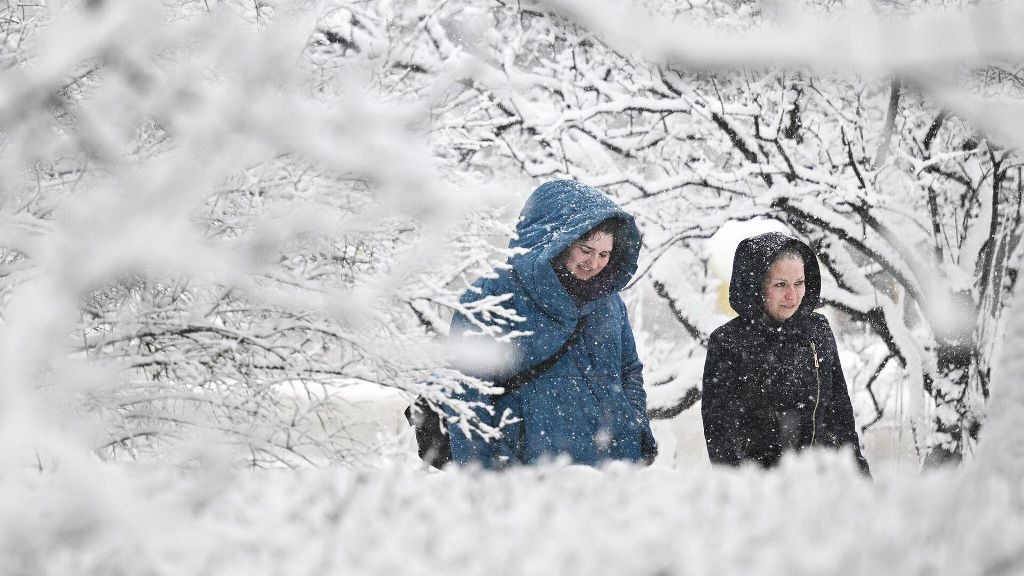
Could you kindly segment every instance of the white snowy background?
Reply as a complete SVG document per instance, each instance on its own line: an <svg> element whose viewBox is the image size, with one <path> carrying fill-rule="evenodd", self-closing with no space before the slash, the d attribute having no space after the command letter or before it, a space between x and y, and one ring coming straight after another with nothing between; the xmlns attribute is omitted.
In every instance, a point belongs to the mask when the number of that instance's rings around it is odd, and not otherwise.
<svg viewBox="0 0 1024 576"><path fill-rule="evenodd" d="M1024 310L1011 306L1020 258L1022 108L1023 12L1015 3L772 1L625 2L460 0L435 1L113 0L34 2L0 2L0 574L1015 574L1024 573ZM444 370L443 334L462 289L501 262L517 209L533 186L558 176L600 185L637 216L646 236L641 275L625 294L633 316L662 454L650 469L618 465L599 470L558 463L496 475L469 470L425 471L400 412L416 393L444 402L452 388L481 385ZM826 267L825 292L875 480L863 479L844 454L804 453L774 471L710 469L698 423L702 338L729 315L721 303L731 247L744 234L769 227L791 230L813 242ZM469 316L515 317L498 299L460 310ZM467 419L473 433L494 433Z"/></svg>

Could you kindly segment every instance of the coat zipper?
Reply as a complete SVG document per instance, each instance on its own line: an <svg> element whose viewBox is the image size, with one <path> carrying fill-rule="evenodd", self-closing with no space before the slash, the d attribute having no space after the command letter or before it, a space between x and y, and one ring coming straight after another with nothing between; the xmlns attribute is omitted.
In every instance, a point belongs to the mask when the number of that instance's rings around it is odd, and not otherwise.
<svg viewBox="0 0 1024 576"><path fill-rule="evenodd" d="M817 421L816 416L819 404L821 391L821 383L819 362L814 342L810 341L814 363L817 388L814 407L812 413L812 433L811 446L815 445L817 425Z"/></svg>

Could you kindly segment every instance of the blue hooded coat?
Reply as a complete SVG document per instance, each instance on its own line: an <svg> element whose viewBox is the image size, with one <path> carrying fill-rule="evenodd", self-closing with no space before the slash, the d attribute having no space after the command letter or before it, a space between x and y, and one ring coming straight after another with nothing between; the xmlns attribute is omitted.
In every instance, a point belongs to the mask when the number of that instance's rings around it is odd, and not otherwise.
<svg viewBox="0 0 1024 576"><path fill-rule="evenodd" d="M851 449L863 473L870 475L869 466L861 451L851 403L832 330L826 318L813 310L819 305L821 282L819 266L812 250L803 242L776 232L771 232L742 240L736 249L729 291L729 303L739 315L714 331L710 336L703 378L702 416L708 453L712 463L734 465L749 461L771 468L779 462L784 452L814 446ZM782 323L772 319L763 309L763 280L775 258L786 249L798 251L804 263L805 295L796 312Z"/></svg>
<svg viewBox="0 0 1024 576"><path fill-rule="evenodd" d="M519 463L528 464L564 455L574 462L593 466L608 460L650 461L657 452L647 415L642 370L625 306L618 293L636 272L641 240L633 218L597 190L574 181L550 181L537 188L524 205L510 247L526 251L509 259L510 268L497 271L497 277L479 279L462 297L463 304L488 296L511 294L511 301L504 303L526 319L513 327L530 334L512 339L504 360L483 373L463 369L472 376L500 381L539 364L554 355L569 338L581 317L585 321L581 333L555 365L521 386L489 399L496 414L479 413L482 420L496 426L504 412L518 420L504 426L501 439L487 441L476 435L467 437L455 423L449 426L453 462L497 468ZM588 285L585 299L573 298L560 280L552 261L594 227L611 217L620 221L609 263ZM473 330L465 317L457 314L452 321L451 338L456 341ZM480 393L470 390L463 397L468 400L481 400Z"/></svg>

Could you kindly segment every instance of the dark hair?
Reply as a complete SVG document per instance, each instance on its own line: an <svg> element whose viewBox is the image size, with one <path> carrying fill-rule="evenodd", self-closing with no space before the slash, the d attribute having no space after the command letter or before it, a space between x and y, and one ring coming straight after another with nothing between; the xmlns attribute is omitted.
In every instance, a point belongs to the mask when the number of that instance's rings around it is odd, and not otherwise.
<svg viewBox="0 0 1024 576"><path fill-rule="evenodd" d="M611 255L609 265L616 261L623 248L619 239L623 237L625 221L616 217L611 217L602 221L579 237L573 244L589 240L598 233L606 233L612 236L613 240L613 246ZM569 252L571 246L566 248L553 259L553 263L563 264ZM606 273L607 267L606 270L601 272L602 275Z"/></svg>
<svg viewBox="0 0 1024 576"><path fill-rule="evenodd" d="M618 240L621 236L624 222L621 218L611 217L602 221L596 226L582 235L578 240L588 240L598 233L606 233L612 236L614 240Z"/></svg>

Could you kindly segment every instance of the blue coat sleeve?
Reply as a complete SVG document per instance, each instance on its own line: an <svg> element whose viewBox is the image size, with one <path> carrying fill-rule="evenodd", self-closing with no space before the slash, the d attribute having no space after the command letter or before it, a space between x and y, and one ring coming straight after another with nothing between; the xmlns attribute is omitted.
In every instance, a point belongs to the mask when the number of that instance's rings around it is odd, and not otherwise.
<svg viewBox="0 0 1024 576"><path fill-rule="evenodd" d="M635 339L624 303L622 305L622 374L623 389L634 410L637 421L641 428L641 458L650 465L658 454L657 444L650 426L650 422L647 412L647 401L642 371L643 367L636 350Z"/></svg>
<svg viewBox="0 0 1024 576"><path fill-rule="evenodd" d="M494 468L497 457L494 443L482 438L476 434L466 435L459 426L457 422L450 422L448 428L451 449L452 461L460 465L476 465L486 468ZM475 389L465 388L463 392L453 395L457 399L468 402L480 402L481 406L474 410L476 417L484 424L492 426L496 425L498 418L486 410L485 406L492 405L493 399ZM454 314L449 334L451 338L457 338L469 328L469 323L461 314Z"/></svg>

